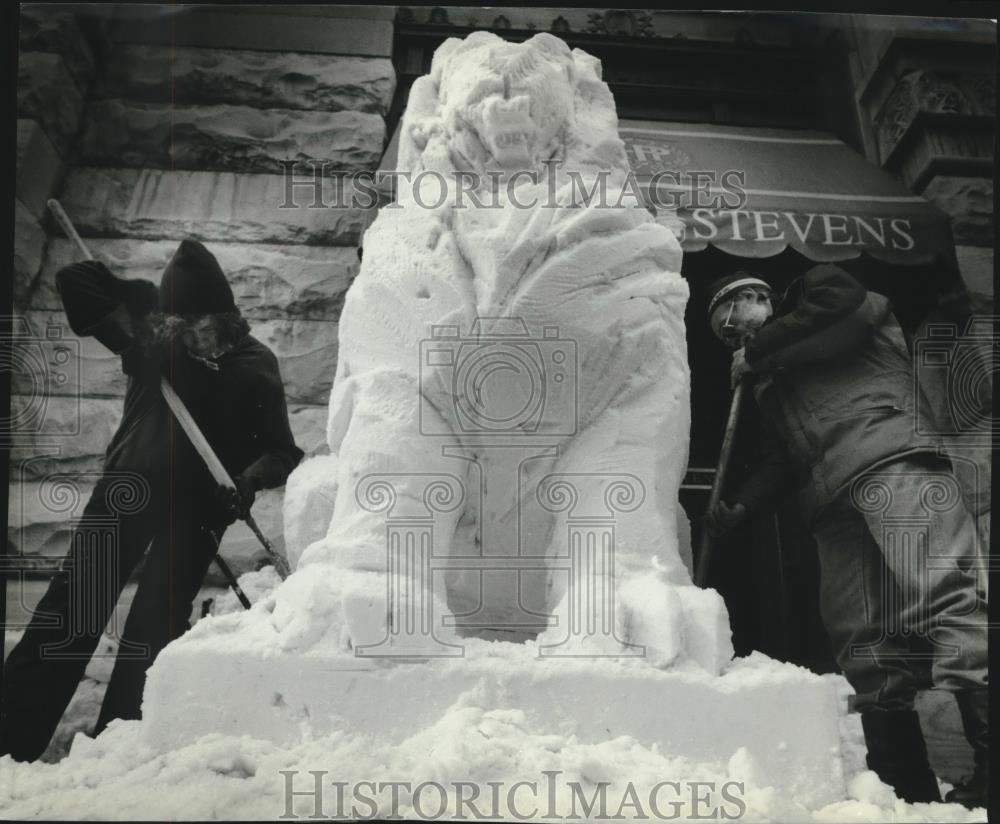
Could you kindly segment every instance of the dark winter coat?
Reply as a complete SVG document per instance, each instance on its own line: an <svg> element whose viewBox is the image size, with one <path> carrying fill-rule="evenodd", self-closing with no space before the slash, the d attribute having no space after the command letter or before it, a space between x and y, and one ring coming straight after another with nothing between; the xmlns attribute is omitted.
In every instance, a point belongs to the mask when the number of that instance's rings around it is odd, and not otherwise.
<svg viewBox="0 0 1000 824"><path fill-rule="evenodd" d="M815 267L791 285L775 309L774 315L757 333L746 347L746 361L758 376L754 388L755 398L775 438L772 450L755 473L733 498L753 512L766 508L789 481L798 487L800 505L807 522L818 507L828 503L858 475L882 462L910 452L937 450L937 441L916 434L914 379L905 340L886 297L866 290L842 268L828 264Z"/></svg>
<svg viewBox="0 0 1000 824"><path fill-rule="evenodd" d="M214 497L216 483L167 406L159 387L161 374L166 376L232 477L244 473L258 489L281 486L303 456L290 430L282 380L275 355L242 327L224 323L223 329L241 329L231 348L215 360L216 368L190 355L178 339L135 356L140 339L132 338L125 347L114 347L122 354L124 371L129 374L121 422L106 451L104 471L133 471L145 478L154 497L184 495L205 523L225 522ZM144 294L143 300L129 307L133 327L138 330L152 315L147 291L112 276L102 264L91 261L66 267L56 276L72 328L84 334L96 328L110 311L120 311L128 295ZM229 286L211 254L200 244L184 240L164 274L159 297L161 309L183 309L186 314L231 314L235 308ZM102 289L113 298L101 298Z"/></svg>
<svg viewBox="0 0 1000 824"><path fill-rule="evenodd" d="M282 486L304 453L295 445L288 420L284 391L275 355L250 334L217 359L218 371L214 371L176 346L167 357L165 374L231 476L246 474L258 489ZM108 447L105 462L106 469L139 471L154 489L171 489L205 505L202 510L209 521L214 519L212 496L216 483L166 405L155 372L129 377L122 422Z"/></svg>

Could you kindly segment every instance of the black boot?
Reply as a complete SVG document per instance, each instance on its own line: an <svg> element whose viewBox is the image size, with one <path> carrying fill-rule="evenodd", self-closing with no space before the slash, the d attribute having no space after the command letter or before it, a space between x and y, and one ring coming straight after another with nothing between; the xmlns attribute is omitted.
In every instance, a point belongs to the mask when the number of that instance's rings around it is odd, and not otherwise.
<svg viewBox="0 0 1000 824"><path fill-rule="evenodd" d="M941 800L936 778L929 765L926 748L916 710L895 710L889 711L876 709L862 713L861 717L868 753L866 761L869 768L877 774L882 781L894 789L898 797L908 802L932 802Z"/></svg>
<svg viewBox="0 0 1000 824"><path fill-rule="evenodd" d="M42 724L32 725L33 716L26 713L22 716L0 718L0 757L10 755L15 761L24 762L38 761L47 749L50 737ZM38 729L42 730L41 736Z"/></svg>
<svg viewBox="0 0 1000 824"><path fill-rule="evenodd" d="M969 808L987 807L987 797L989 735L988 728L988 688L962 690L955 693L965 736L973 749L974 757L974 771L970 779L949 792L946 797L947 801L961 804Z"/></svg>

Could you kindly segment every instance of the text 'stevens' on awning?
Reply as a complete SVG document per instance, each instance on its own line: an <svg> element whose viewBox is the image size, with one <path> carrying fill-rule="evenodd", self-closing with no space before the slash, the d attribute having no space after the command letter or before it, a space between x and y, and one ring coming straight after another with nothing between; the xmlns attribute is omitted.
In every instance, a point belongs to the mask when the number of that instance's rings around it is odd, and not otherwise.
<svg viewBox="0 0 1000 824"><path fill-rule="evenodd" d="M953 241L947 216L833 136L819 132L622 120L619 127L638 188L657 209L658 220L670 226L680 237L684 251L699 251L710 245L741 257L770 257L790 246L814 261L837 261L858 257L862 252L891 263L920 264L951 253Z"/></svg>
<svg viewBox="0 0 1000 824"><path fill-rule="evenodd" d="M919 264L955 254L948 216L836 138L823 132L626 120L618 121L633 173L630 189L621 202L652 201L657 208L657 219L679 234L684 251L695 252L711 245L733 255L753 258L774 256L790 246L816 262L853 259L864 253L892 263ZM388 145L378 171L379 175L396 170L400 123ZM386 178L377 187L391 200L391 182Z"/></svg>

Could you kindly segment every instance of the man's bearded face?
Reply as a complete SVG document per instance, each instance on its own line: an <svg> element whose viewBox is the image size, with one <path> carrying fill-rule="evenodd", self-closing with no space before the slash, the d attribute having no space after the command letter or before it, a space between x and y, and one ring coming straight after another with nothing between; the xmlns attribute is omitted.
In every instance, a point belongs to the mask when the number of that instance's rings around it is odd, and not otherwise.
<svg viewBox="0 0 1000 824"><path fill-rule="evenodd" d="M183 344L194 354L203 357L211 357L217 354L220 346L217 324L212 315L198 315L185 320L180 328L179 335Z"/></svg>
<svg viewBox="0 0 1000 824"><path fill-rule="evenodd" d="M717 306L712 315L711 324L713 333L729 347L735 349L741 347L747 338L753 336L773 314L770 292L762 288L748 286L740 289Z"/></svg>

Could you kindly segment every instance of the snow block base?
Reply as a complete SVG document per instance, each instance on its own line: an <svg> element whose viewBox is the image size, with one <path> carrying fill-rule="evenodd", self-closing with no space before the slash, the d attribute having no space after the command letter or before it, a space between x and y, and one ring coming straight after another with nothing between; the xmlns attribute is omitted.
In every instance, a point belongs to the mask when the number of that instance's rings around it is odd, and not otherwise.
<svg viewBox="0 0 1000 824"><path fill-rule="evenodd" d="M628 735L645 746L698 763L728 763L731 776L759 787L773 786L807 804L819 806L845 798L839 719L845 711L833 682L794 665L779 663L760 654L733 661L721 676L713 678L695 666L662 671L639 659L578 658L539 659L534 645L466 639L462 657L413 661L365 660L342 653L286 653L255 633L233 632L228 625L236 615L200 621L193 631L163 651L148 675L143 711L145 732L154 746L173 749L209 733L245 735L287 744L344 730L369 734L381 742L401 741L433 724L454 704L524 711L540 733L573 736L588 744Z"/></svg>

